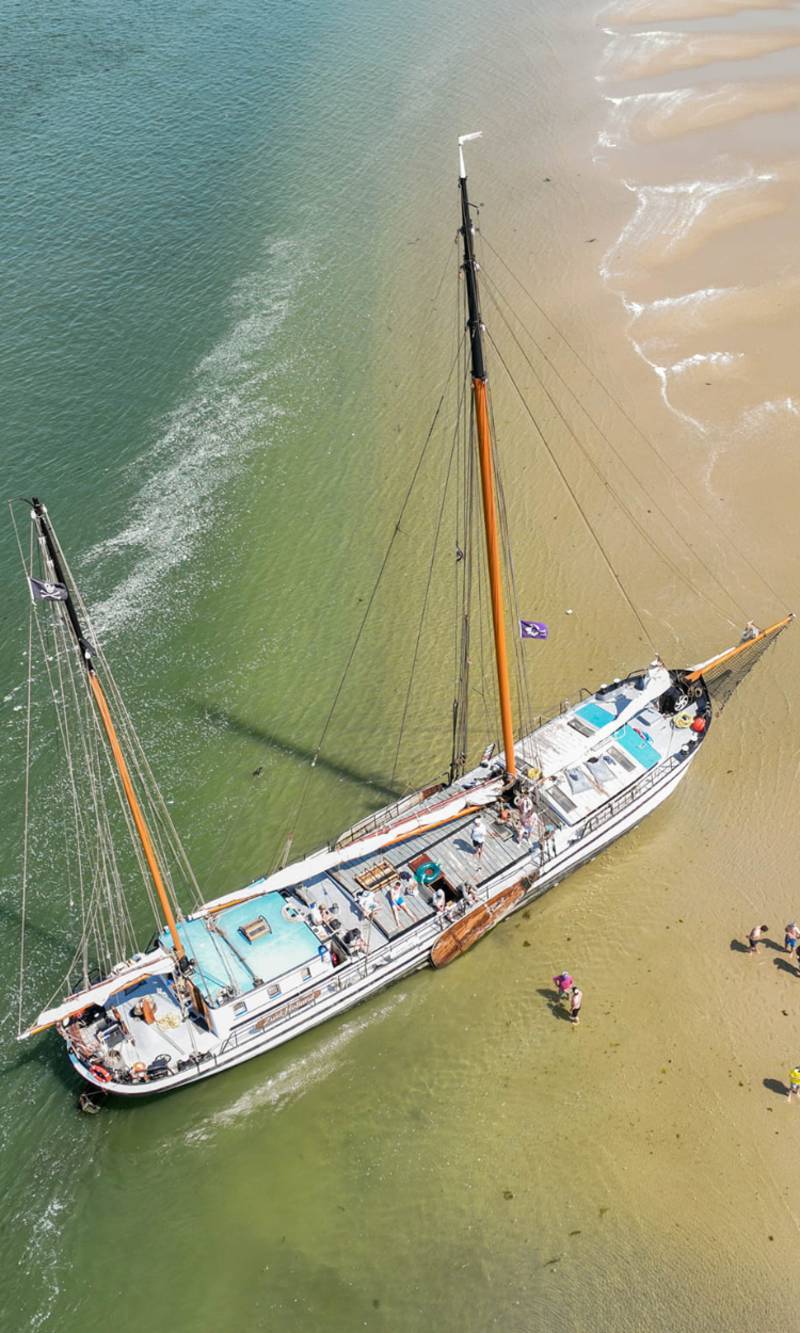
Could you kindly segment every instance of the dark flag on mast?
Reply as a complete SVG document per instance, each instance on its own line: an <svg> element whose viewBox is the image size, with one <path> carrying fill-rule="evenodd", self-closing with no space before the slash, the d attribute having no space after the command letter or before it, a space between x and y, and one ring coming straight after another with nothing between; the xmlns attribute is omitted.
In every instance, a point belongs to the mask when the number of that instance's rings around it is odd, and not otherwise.
<svg viewBox="0 0 800 1333"><path fill-rule="evenodd" d="M28 579L31 597L34 602L49 601L66 601L69 596L67 586L60 582L45 581L29 576Z"/></svg>

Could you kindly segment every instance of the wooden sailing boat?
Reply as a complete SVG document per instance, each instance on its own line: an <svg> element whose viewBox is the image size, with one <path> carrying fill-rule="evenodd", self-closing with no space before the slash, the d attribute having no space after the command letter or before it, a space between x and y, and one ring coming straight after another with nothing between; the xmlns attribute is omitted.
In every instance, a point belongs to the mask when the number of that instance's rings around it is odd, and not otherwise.
<svg viewBox="0 0 800 1333"><path fill-rule="evenodd" d="M169 857L186 867L180 846L104 659L43 503L32 500L32 557L28 568L34 621L41 610L51 613L59 665L67 652L77 669L100 736L84 749L95 792L110 775L118 790L159 926L147 951L127 948L94 978L87 940L94 934L97 958L108 952L109 934L100 931L100 898L118 907L111 937L125 943L124 887L105 841L101 868L81 888L80 986L42 1011L20 1036L56 1028L76 1070L89 1084L125 1096L138 1097L207 1078L281 1044L425 965L442 966L458 957L511 912L533 900L632 828L674 792L705 743L714 714L738 680L791 620L789 615L763 631L749 628L742 643L691 669L668 669L660 660L599 688L515 740L512 712L497 493L474 237L463 152L468 135L459 141L459 192L471 384L503 751L466 772L454 761L448 783L434 783L377 812L313 855L184 913L178 908ZM64 746L70 754L70 732L59 717Z"/></svg>

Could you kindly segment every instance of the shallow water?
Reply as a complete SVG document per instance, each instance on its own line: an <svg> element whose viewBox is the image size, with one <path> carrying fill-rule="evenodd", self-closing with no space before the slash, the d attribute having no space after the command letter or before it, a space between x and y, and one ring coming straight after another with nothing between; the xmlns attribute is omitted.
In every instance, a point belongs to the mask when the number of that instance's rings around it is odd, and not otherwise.
<svg viewBox="0 0 800 1333"><path fill-rule="evenodd" d="M11 203L0 222L11 279L1 335L7 494L41 493L49 504L206 894L217 894L273 866L290 828L305 850L448 759L452 596L438 585L407 733L395 763L395 746L449 434L444 430L298 816L306 770L454 350L455 232L455 135L483 128L469 159L483 238L510 262L542 307L522 295L487 245L481 262L548 355L529 400L663 654L689 662L729 642L748 615L766 623L797 596L800 570L791 537L800 485L795 441L797 16L789 6L635 4L604 10L500 0L491 13L447 4L291 6L235 2L113 10L89 3L7 10L4 167ZM665 811L441 976L423 974L285 1049L177 1096L84 1119L55 1041L15 1046L25 600L8 525L0 533L6 596L3 642L3 1060L4 1329L162 1327L537 1330L793 1329L791 1292L798 1236L792 1114L776 1091L796 1057L797 983L773 948L749 959L731 946L759 918L779 929L796 912L788 869L796 862L797 641L788 633L734 700L687 782ZM553 630L531 667L539 706L637 663L651 651L498 367L492 375L524 607ZM28 1014L66 961L70 919L63 883L46 875L32 887ZM585 986L585 1018L575 1031L550 1010L548 979L566 964ZM625 417L589 376L588 364L630 413ZM487 300L486 323L506 347L500 316ZM622 495L628 513L609 495L590 458Z"/></svg>

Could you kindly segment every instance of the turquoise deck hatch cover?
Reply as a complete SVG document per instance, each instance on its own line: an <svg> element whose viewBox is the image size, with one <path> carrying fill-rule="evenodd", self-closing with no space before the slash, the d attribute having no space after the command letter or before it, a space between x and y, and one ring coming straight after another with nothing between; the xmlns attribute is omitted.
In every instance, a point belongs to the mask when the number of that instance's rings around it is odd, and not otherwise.
<svg viewBox="0 0 800 1333"><path fill-rule="evenodd" d="M661 756L648 738L642 735L630 725L626 723L612 734L614 740L621 745L626 752L646 769L654 767L658 762Z"/></svg>
<svg viewBox="0 0 800 1333"><path fill-rule="evenodd" d="M615 718L616 714L602 707L595 702L591 701L575 709L576 714L588 723L596 728L600 728L605 726Z"/></svg>
<svg viewBox="0 0 800 1333"><path fill-rule="evenodd" d="M286 901L279 892L270 892L215 913L213 919L223 934L210 930L205 919L178 922L178 931L187 954L197 964L191 978L208 1001L214 1004L221 989L233 985L240 995L255 989L254 974L261 982L268 982L303 964L317 958L320 940L302 919L287 920L282 913ZM246 939L239 928L261 916L269 924L270 932L251 942ZM163 931L159 941L166 950L171 947L169 932Z"/></svg>

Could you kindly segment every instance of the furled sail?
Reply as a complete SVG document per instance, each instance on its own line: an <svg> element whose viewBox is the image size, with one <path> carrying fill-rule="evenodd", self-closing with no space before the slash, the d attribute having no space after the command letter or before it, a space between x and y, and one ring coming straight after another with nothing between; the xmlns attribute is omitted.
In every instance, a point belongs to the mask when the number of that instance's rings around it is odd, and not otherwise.
<svg viewBox="0 0 800 1333"><path fill-rule="evenodd" d="M288 888L314 878L337 866L357 861L387 846L447 822L473 809L487 805L498 798L503 788L502 779L494 779L461 793L456 797L425 808L422 812L389 825L362 839L338 848L324 850L275 872L240 890L222 896L204 905L195 916L202 915L271 891Z"/></svg>
<svg viewBox="0 0 800 1333"><path fill-rule="evenodd" d="M124 965L103 981L65 998L62 1003L41 1012L29 1028L20 1034L20 1039L24 1039L58 1023L64 1019L81 1013L91 1006L103 1006L114 994L128 989L149 976L171 974L177 965L172 955L159 948Z"/></svg>

